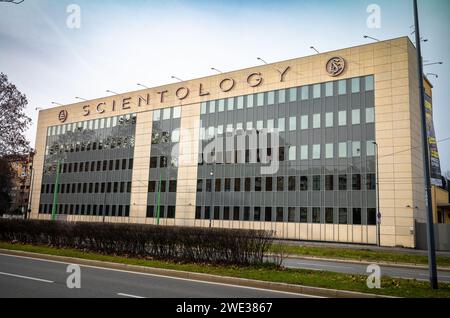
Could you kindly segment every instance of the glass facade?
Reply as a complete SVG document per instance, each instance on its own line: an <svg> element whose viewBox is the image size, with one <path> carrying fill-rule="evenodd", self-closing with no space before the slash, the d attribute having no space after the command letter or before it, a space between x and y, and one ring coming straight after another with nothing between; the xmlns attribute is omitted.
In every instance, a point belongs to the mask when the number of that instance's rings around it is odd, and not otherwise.
<svg viewBox="0 0 450 318"><path fill-rule="evenodd" d="M205 162L200 159L197 177L196 219L308 223L353 224L375 224L375 157L373 145L375 138L373 77L369 76L243 96L234 98L243 108L218 114L209 112L201 113L201 130L211 127L230 126L230 135L239 124L244 121L247 135L255 128L277 129L280 136L279 154L280 166L276 173L268 175L261 173L262 164L258 156L256 161L251 160L251 145L247 139L244 150L223 148L223 153L215 153L215 162ZM200 149L204 149L210 141L200 137ZM258 107L253 107L252 100L257 100ZM268 156L274 149L267 149ZM244 160L236 160L242 155Z"/></svg>
<svg viewBox="0 0 450 318"><path fill-rule="evenodd" d="M166 116L162 117L155 113L162 111L157 109L153 114L152 137L152 141L150 155L150 164L148 188L147 207L146 218L172 219L176 217L176 198L178 167L178 155L174 149L178 149L177 146L180 140L181 107L173 107L171 108L165 108ZM216 105L218 105L218 110L224 109L225 104L223 100L218 102L214 101L208 104L209 113L216 113ZM212 136L216 133L214 127L209 127L203 134L206 136ZM228 104L230 110L234 109L230 101Z"/></svg>
<svg viewBox="0 0 450 318"><path fill-rule="evenodd" d="M44 172L42 181L39 210L40 214L52 214L56 177L56 169L59 161L60 175L57 194L56 214L65 215L80 215L103 216L128 217L130 212L130 203L135 137L136 114L130 114L122 116L118 116L48 127L46 143L46 152L44 162Z"/></svg>

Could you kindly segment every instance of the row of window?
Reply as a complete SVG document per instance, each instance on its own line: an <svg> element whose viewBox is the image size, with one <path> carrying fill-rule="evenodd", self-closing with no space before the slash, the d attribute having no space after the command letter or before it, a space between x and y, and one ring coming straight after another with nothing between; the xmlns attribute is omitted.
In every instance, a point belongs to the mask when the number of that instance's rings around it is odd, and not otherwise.
<svg viewBox="0 0 450 318"><path fill-rule="evenodd" d="M180 138L180 129L178 128L176 129L175 129L171 132L166 131L156 132L152 132L152 145L158 144L171 142L175 143L179 142Z"/></svg>
<svg viewBox="0 0 450 318"><path fill-rule="evenodd" d="M90 151L114 149L126 148L130 148L134 147L135 143L135 136L126 136L112 137L110 136L103 140L94 141L78 142L63 144L54 143L53 145L46 147L46 155L51 155L56 154L62 152L69 153Z"/></svg>
<svg viewBox="0 0 450 318"><path fill-rule="evenodd" d="M177 168L178 166L178 162L177 158L173 157L165 156L152 156L150 159L150 168L166 168L170 166L172 168ZM169 161L170 158L170 163Z"/></svg>
<svg viewBox="0 0 450 318"><path fill-rule="evenodd" d="M298 159L303 160L313 159L313 160L338 158L342 159L350 157L361 157L363 152L361 148L361 142L357 141L350 141L346 142L337 143L337 149L333 143L328 143L323 146L319 144L295 146L278 147L278 162L290 161L294 161ZM263 158L259 149L252 149L218 152L207 154L201 153L198 165L209 164L214 164L255 163L260 163L265 159L265 162L271 162L273 158L273 148L267 148L266 153L266 158ZM365 149L366 156L370 157L375 155L375 145L374 141L367 141ZM157 164L157 157L153 157L153 164Z"/></svg>
<svg viewBox="0 0 450 318"><path fill-rule="evenodd" d="M181 118L181 106L176 106L178 107L167 108L154 110L153 113L153 121L167 120L172 119L176 119Z"/></svg>
<svg viewBox="0 0 450 318"><path fill-rule="evenodd" d="M167 180L163 180L159 181L149 181L148 184L148 191L149 193L162 192L162 193L166 192L175 193L177 188L177 180L173 180L165 181Z"/></svg>
<svg viewBox="0 0 450 318"><path fill-rule="evenodd" d="M95 172L111 171L124 170L132 170L133 168L134 158L123 158L125 159L105 160L92 161L86 162L62 163L60 172L64 174L65 173L72 173Z"/></svg>
<svg viewBox="0 0 450 318"><path fill-rule="evenodd" d="M56 213L62 215L75 215L98 216L106 216L125 217L129 217L130 209L130 205L90 205L68 204L57 204ZM40 204L39 213L42 214L51 214L53 205L51 204Z"/></svg>
<svg viewBox="0 0 450 318"><path fill-rule="evenodd" d="M126 114L128 115L117 116L106 118L96 119L80 122L71 123L62 125L47 127L47 136L63 135L67 132L74 132L86 130L95 130L99 129L110 128L122 125L132 125L136 124L136 114Z"/></svg>
<svg viewBox="0 0 450 318"><path fill-rule="evenodd" d="M347 126L347 110L337 112L337 123L335 121L335 114L332 112L328 112L324 114L323 123L322 122L322 114L319 113L311 115L302 115L299 117L294 116L287 118L282 118L256 121L256 127L253 121L247 122L246 121L244 130L244 123L240 122L235 124L220 125L200 128L200 140L206 140L211 139L218 135L223 135L225 130L226 133L231 133L245 130L249 131L254 129L258 130L267 129L268 132L272 132L276 130L279 132L303 130L306 130L310 128L317 129L322 127L331 128L335 126ZM351 125L358 125L362 123L361 118L361 109L353 109L351 112ZM374 108L365 108L365 123L374 123L375 119L375 115ZM286 120L289 126L286 129Z"/></svg>
<svg viewBox="0 0 450 318"><path fill-rule="evenodd" d="M211 207L207 206L203 207L197 205L196 210L196 219L217 220L246 221L284 222L301 223L320 223L331 224L376 225L376 208L367 208L366 213L366 217L363 217L362 208L347 208L343 207L339 208L322 208L324 213L321 213L321 207L315 207L310 208L304 207L248 207L230 207L226 206L222 207L218 206Z"/></svg>
<svg viewBox="0 0 450 318"><path fill-rule="evenodd" d="M146 213L146 217L149 218L158 218L173 219L175 218L176 208L175 206L159 206L159 210L158 211L158 206L148 205L147 208Z"/></svg>
<svg viewBox="0 0 450 318"><path fill-rule="evenodd" d="M337 93L337 95L343 95L347 94L347 80L342 80L335 82L330 82L321 84L317 84L280 90L242 96L210 101L201 103L201 114L211 114L216 112L231 111L235 109L251 108L255 106L258 107L266 105L272 105L276 102L279 104L286 103L287 101L292 102L299 100L303 101L308 100L312 97L314 99L321 98L322 96L331 97ZM359 93L361 89L360 84L361 78L354 78L349 81L350 85L351 93ZM374 80L373 76L367 76L362 79L365 81L365 91L373 91L374 87ZM312 93L309 91L311 86Z"/></svg>
<svg viewBox="0 0 450 318"><path fill-rule="evenodd" d="M274 177L237 178L211 179L197 179L197 192L242 192L281 191L309 191L307 190L319 191L323 190L330 191L337 190L341 191L350 190L358 191L363 190L376 190L376 175L370 173L365 175L365 186L363 186L362 174L341 174L336 176L332 175L294 176L290 176L286 177L282 176ZM347 184L351 180L351 185Z"/></svg>
<svg viewBox="0 0 450 318"><path fill-rule="evenodd" d="M131 193L131 182L98 182L96 183L65 183L59 184L58 193L65 194L81 194L104 193ZM55 184L41 184L41 194L53 194L55 190Z"/></svg>

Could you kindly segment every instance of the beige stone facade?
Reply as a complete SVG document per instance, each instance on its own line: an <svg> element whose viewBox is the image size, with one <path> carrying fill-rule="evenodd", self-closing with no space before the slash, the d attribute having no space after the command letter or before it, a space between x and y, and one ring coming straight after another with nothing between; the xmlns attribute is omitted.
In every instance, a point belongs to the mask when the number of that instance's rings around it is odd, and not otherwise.
<svg viewBox="0 0 450 318"><path fill-rule="evenodd" d="M163 86L40 111L36 140L35 173L33 189L32 218L49 218L38 213L47 126L60 125L59 115L62 110L67 110L67 123L130 113L137 113L136 140L134 159L136 164L133 173L130 216L126 222L152 223L153 219L145 219L151 138L152 110L167 107L182 106L181 128L192 132L192 136L198 136L200 112L200 103L207 100L224 98L368 75L374 75L375 85L375 125L379 156L381 228L381 245L414 247L414 221L425 219L424 204L423 169L417 72L414 47L407 37L369 44L295 59ZM376 244L376 226L358 225L277 223L233 221L213 221L213 226L243 228L274 229L279 237L294 239L361 243ZM182 158L196 158L198 151L198 139L192 139L189 134L182 134L180 142L180 165L178 169L177 200L176 218L162 223L192 226L208 226L209 221L195 220L197 165ZM328 60L336 56L342 56L346 62L346 70L337 77L330 77L325 67ZM69 220L99 220L99 217L68 216ZM109 221L125 221L114 218L105 218Z"/></svg>

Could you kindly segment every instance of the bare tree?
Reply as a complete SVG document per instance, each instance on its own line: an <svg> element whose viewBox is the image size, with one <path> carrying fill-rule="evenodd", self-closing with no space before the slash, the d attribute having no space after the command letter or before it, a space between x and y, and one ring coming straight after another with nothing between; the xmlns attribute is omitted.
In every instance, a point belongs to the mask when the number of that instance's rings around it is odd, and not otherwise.
<svg viewBox="0 0 450 318"><path fill-rule="evenodd" d="M25 137L24 133L28 128L31 123L31 119L23 112L28 103L25 95L18 90L14 84L8 82L6 74L0 73L0 151L0 157L26 153L30 151L29 144Z"/></svg>

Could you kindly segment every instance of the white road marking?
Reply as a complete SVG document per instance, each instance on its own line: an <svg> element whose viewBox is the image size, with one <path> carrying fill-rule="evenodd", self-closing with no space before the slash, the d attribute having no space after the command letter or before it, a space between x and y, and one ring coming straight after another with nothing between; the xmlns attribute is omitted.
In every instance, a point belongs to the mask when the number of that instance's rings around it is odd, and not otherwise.
<svg viewBox="0 0 450 318"><path fill-rule="evenodd" d="M47 283L54 283L54 281L47 280L38 278L31 277L19 275L17 274L8 273L0 272L0 275L8 276L13 277L26 279L31 280Z"/></svg>
<svg viewBox="0 0 450 318"><path fill-rule="evenodd" d="M215 285L226 286L237 288L256 290L273 293L285 294L299 296L313 298L326 298L324 297L318 296L299 293L280 291L276 290L253 287L236 285L232 284L213 282L184 278L175 277L163 275L149 273L135 272L131 271L108 268L96 266L79 264L80 266L90 268L104 270L121 272L126 273L140 275L151 276L170 279L177 280L189 281L198 283ZM24 256L4 254L0 253L0 256L14 257L19 258L29 259L38 261L56 263L67 265L68 264L73 264L73 263L51 260L42 259Z"/></svg>
<svg viewBox="0 0 450 318"><path fill-rule="evenodd" d="M136 298L140 299L145 298L145 297L128 294L122 293L117 293L118 296L120 296L132 298Z"/></svg>

